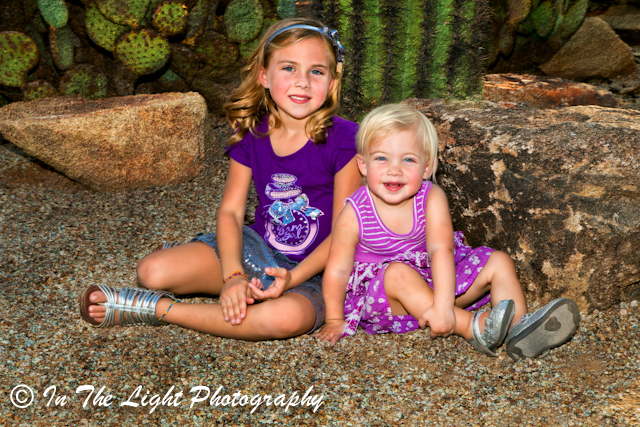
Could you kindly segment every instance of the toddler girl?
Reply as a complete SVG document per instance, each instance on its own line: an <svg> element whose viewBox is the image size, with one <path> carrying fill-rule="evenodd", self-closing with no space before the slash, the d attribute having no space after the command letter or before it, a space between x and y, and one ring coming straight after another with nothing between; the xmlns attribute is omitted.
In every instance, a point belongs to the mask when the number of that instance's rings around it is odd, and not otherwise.
<svg viewBox="0 0 640 427"><path fill-rule="evenodd" d="M257 340L292 337L315 330L325 320L320 275L325 266L329 248L332 225L345 200L359 185L360 177L354 157L356 124L335 116L338 109L344 50L335 32L310 19L292 18L275 23L266 33L246 66L246 77L225 108L228 120L235 131L227 149L231 161L217 219L217 233L199 237L186 244L165 246L143 258L136 267L139 283L149 290L130 288L114 289L104 285L92 285L80 297L81 315L87 322L103 327L118 324L173 324L219 336L248 340ZM252 179L258 191L259 201L253 227L243 227L247 199ZM177 301L174 294L220 294L220 304L188 304Z"/></svg>
<svg viewBox="0 0 640 427"><path fill-rule="evenodd" d="M444 190L427 180L436 173L438 142L435 128L423 114L403 103L378 107L364 118L356 137L358 166L367 183L350 196L336 221L328 262L323 281L323 292L326 305L326 324L313 336L335 344L342 336L353 335L359 324L369 334L390 332L401 333L429 326L431 338L453 334L461 335L480 351L492 356L505 339L510 358L534 357L568 340L575 331L579 321L579 312L575 302L562 298L553 301L531 315L527 315L527 306L512 260L507 254L485 247L473 249L463 244L463 233L454 231ZM494 310L469 313L490 301Z"/></svg>

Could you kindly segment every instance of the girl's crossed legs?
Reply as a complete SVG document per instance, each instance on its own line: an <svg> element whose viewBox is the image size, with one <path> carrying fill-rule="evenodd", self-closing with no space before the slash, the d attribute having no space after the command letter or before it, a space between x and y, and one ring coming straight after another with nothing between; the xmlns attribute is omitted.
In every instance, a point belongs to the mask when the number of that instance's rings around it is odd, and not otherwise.
<svg viewBox="0 0 640 427"><path fill-rule="evenodd" d="M225 320L221 304L212 303L202 304L195 304L176 302L162 320L169 323L217 336L251 341L287 338L304 334L310 331L316 322L316 313L312 302L301 294L289 292L276 299L248 305L246 309L246 316L240 324L234 325ZM150 253L139 261L137 268L138 282L147 289L165 290L180 295L202 293L212 295L219 295L223 287L223 282L221 268L216 251L205 243L199 242L193 242ZM92 304L88 308L90 316L101 323L106 313L106 308L96 303L106 302L106 296L100 291L93 291L89 298ZM168 309L172 301L168 298L162 298L156 305L155 312L157 319Z"/></svg>

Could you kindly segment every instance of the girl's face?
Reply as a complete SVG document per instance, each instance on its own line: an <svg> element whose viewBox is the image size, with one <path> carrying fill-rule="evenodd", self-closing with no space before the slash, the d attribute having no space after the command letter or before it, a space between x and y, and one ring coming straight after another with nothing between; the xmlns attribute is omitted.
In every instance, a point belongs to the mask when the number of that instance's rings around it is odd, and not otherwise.
<svg viewBox="0 0 640 427"><path fill-rule="evenodd" d="M389 205L399 205L413 197L419 190L424 179L428 179L431 174L422 144L417 140L415 131L410 129L399 132L393 133L370 144L368 152L364 156L358 153L357 160L361 173L366 177L367 185L374 197Z"/></svg>
<svg viewBox="0 0 640 427"><path fill-rule="evenodd" d="M269 62L269 67L261 70L258 76L260 83L269 90L273 100L283 121L288 119L305 120L322 106L335 81L331 77L329 53L323 40L318 37L313 37L274 51Z"/></svg>

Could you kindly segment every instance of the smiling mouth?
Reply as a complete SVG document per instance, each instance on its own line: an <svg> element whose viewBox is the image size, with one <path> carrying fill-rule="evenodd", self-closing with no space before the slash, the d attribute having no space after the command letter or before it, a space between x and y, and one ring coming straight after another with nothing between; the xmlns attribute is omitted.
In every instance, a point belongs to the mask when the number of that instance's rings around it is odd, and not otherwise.
<svg viewBox="0 0 640 427"><path fill-rule="evenodd" d="M302 96L290 95L289 98L294 102L299 103L303 103L308 101L311 99L308 97Z"/></svg>
<svg viewBox="0 0 640 427"><path fill-rule="evenodd" d="M385 188L390 191L394 192L400 190L404 185L405 184L397 183L384 183Z"/></svg>

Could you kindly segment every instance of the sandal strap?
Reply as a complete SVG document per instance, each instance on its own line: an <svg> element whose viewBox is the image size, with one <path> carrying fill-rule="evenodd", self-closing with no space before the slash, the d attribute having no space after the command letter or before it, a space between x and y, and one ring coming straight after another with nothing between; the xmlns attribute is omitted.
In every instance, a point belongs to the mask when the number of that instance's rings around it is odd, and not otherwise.
<svg viewBox="0 0 640 427"><path fill-rule="evenodd" d="M480 314L487 311L486 309L478 311L473 315L472 320L472 339L467 340L471 345L479 351L490 356L497 357L497 354L489 349L486 345L486 343L481 334L479 328L479 324Z"/></svg>
<svg viewBox="0 0 640 427"><path fill-rule="evenodd" d="M160 326L165 324L157 319L155 315L155 308L157 303L161 298L166 297L178 301L174 294L170 292L161 290L151 290L136 288L113 288L109 286L99 284L98 287L106 296L107 302L103 303L99 303L107 308L104 321L98 327L110 327L116 325L116 319L115 312L118 311L118 322L120 326L139 325L143 325Z"/></svg>

